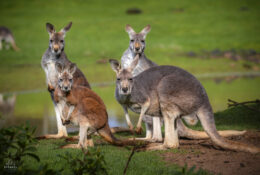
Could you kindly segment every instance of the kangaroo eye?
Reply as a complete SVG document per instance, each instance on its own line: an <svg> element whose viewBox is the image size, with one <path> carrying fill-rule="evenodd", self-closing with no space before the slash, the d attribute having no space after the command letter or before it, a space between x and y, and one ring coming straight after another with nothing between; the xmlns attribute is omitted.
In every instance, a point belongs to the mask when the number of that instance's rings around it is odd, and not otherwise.
<svg viewBox="0 0 260 175"><path fill-rule="evenodd" d="M51 38L50 42L52 43L53 41Z"/></svg>
<svg viewBox="0 0 260 175"><path fill-rule="evenodd" d="M146 41L142 40L140 41L143 43Z"/></svg>
<svg viewBox="0 0 260 175"><path fill-rule="evenodd" d="M127 79L130 81L133 81L133 79L131 78Z"/></svg>
<svg viewBox="0 0 260 175"><path fill-rule="evenodd" d="M65 40L60 40L61 43L65 42L63 41Z"/></svg>
<svg viewBox="0 0 260 175"><path fill-rule="evenodd" d="M129 40L132 42L134 42L134 40Z"/></svg>
<svg viewBox="0 0 260 175"><path fill-rule="evenodd" d="M69 79L70 82L72 82L72 79Z"/></svg>
<svg viewBox="0 0 260 175"><path fill-rule="evenodd" d="M58 80L61 82L64 80L61 78Z"/></svg>
<svg viewBox="0 0 260 175"><path fill-rule="evenodd" d="M120 81L120 78L117 78L117 81Z"/></svg>

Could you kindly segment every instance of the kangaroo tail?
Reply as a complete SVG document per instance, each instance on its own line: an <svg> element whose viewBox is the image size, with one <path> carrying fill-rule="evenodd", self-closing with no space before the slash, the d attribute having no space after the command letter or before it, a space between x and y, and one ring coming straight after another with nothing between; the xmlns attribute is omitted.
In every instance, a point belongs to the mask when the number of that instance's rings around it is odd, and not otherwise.
<svg viewBox="0 0 260 175"><path fill-rule="evenodd" d="M102 128L97 131L102 138L108 142L114 145L119 146L132 146L139 145L144 143L143 141L129 140L122 140L118 139L115 137L114 136L111 131L109 127L108 122L105 126L105 127Z"/></svg>
<svg viewBox="0 0 260 175"><path fill-rule="evenodd" d="M199 118L204 129L209 136L215 144L221 147L221 148L236 151L241 151L253 153L258 153L260 152L260 148L255 146L249 145L242 143L237 142L228 140L220 136L221 135L217 132L215 124L214 117L211 107L210 106L208 107L202 107L199 109L197 114Z"/></svg>
<svg viewBox="0 0 260 175"><path fill-rule="evenodd" d="M193 130L185 126L181 119L177 119L178 130L178 134L182 137L190 139L206 139L210 138L208 134L205 131L201 131ZM247 132L245 131L227 130L223 130L225 131L217 131L219 134L220 135L223 137L238 136L243 135Z"/></svg>

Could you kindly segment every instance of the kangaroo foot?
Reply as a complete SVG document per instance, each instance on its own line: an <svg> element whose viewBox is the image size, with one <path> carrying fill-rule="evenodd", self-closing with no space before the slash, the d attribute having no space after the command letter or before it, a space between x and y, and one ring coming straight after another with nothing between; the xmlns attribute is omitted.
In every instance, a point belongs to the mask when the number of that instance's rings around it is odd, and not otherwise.
<svg viewBox="0 0 260 175"><path fill-rule="evenodd" d="M127 140L136 140L140 141L153 142L151 143L156 142L156 141L151 138L130 138Z"/></svg>
<svg viewBox="0 0 260 175"><path fill-rule="evenodd" d="M143 149L146 150L150 151L157 150L165 150L168 148L163 145L164 144L158 143L152 143L148 145Z"/></svg>
<svg viewBox="0 0 260 175"><path fill-rule="evenodd" d="M82 147L80 145L76 144L69 144L59 147L63 149L70 148L79 149Z"/></svg>
<svg viewBox="0 0 260 175"><path fill-rule="evenodd" d="M50 135L45 135L37 137L35 138L40 140L41 139L58 139L65 138L69 137L62 134L48 134Z"/></svg>

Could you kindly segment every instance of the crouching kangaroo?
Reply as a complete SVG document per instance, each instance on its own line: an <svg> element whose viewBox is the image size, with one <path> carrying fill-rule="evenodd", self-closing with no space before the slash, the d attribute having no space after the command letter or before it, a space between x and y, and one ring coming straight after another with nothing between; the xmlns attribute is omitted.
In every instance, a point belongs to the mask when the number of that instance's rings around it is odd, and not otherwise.
<svg viewBox="0 0 260 175"><path fill-rule="evenodd" d="M134 59L137 54L139 55L139 60L137 65L132 71L132 76L136 76L142 72L150 68L158 65L147 58L144 52L146 45L145 39L147 34L149 33L151 29L150 25L147 25L140 33L136 33L130 25L126 25L125 29L129 36L130 40L128 49L126 50L121 58L122 69L126 69L130 67ZM145 117L146 133L146 140L158 141L162 141L161 127L160 122L160 117L151 117L145 114L144 119ZM209 137L205 132L197 131L187 128L183 123L181 119L178 119L178 129L180 136L193 139L205 139ZM186 116L181 117L186 121L186 123L190 125L194 125L197 123L198 119L196 115L190 115ZM133 127L130 118L128 114L128 106L118 100L119 102L122 106L124 110L128 126L132 129ZM245 133L245 131L218 131L222 136L241 135ZM138 129L140 132L141 124L140 122L137 126L137 131ZM126 89L122 83L122 90ZM119 97L117 94L117 99Z"/></svg>
<svg viewBox="0 0 260 175"><path fill-rule="evenodd" d="M105 105L100 97L94 92L88 88L74 84L74 78L77 68L75 64L71 64L65 68L60 64L56 62L56 69L58 73L58 84L54 92L54 99L55 103L62 106L58 108L62 110L63 115L61 115L63 125L67 124L71 122L76 125L79 125L80 129L79 134L79 144L70 144L63 147L64 148L78 148L82 147L93 146L93 142L90 135L97 131L99 135L103 138L108 142L112 144L120 146L127 145L135 145L137 141L125 140L120 140L114 137L110 129L108 122L108 117ZM67 110L62 109L67 106Z"/></svg>
<svg viewBox="0 0 260 175"><path fill-rule="evenodd" d="M14 37L11 31L11 30L4 26L0 26L0 50L2 50L2 42L5 41L6 46L5 44L6 49L9 49L10 45L12 46L13 50L18 51L20 50L16 45Z"/></svg>
<svg viewBox="0 0 260 175"><path fill-rule="evenodd" d="M55 68L55 64L58 62L64 65L68 65L71 63L68 59L64 51L65 43L64 39L67 31L71 28L72 23L71 21L68 25L58 32L56 32L54 27L52 24L48 23L46 24L46 28L49 34L49 46L42 58L41 64L43 69L44 69L46 76L46 80L48 88L48 90L50 93L52 100L54 103L55 110L58 130L58 134L52 135L46 135L38 138L58 138L65 137L67 136L67 132L66 127L62 125L60 113L61 109L57 109L59 105L55 102L53 98L53 94L54 90L57 85L58 81L58 75ZM90 86L83 73L77 68L75 74L74 72L73 80L75 85L84 86L88 88L90 88Z"/></svg>
<svg viewBox="0 0 260 175"><path fill-rule="evenodd" d="M194 76L182 69L174 66L158 66L150 68L134 77L132 75L132 71L138 63L139 59L139 55L136 56L129 69L121 69L120 64L115 60L110 60L111 67L115 71L117 76L116 87L118 89L122 89L122 82L127 85L127 90L125 91L118 90L116 96L120 96L120 103L123 103L133 110L140 113L139 123L144 115L157 116L163 117L165 129L165 134L164 143L158 146L148 148L151 149L156 149L175 148L179 147L178 129L179 121L177 120L184 116L196 115L200 121L204 129L214 143L222 148L237 151L244 151L254 153L258 153L260 150L259 148L241 143L230 141L220 136L216 129L213 112L206 92L202 85L200 83Z"/></svg>

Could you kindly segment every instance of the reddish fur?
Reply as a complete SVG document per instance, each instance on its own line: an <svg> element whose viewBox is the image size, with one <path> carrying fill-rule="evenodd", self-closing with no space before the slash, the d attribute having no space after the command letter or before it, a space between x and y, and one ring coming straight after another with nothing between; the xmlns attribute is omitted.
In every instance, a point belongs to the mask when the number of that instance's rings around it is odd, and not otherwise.
<svg viewBox="0 0 260 175"><path fill-rule="evenodd" d="M124 141L116 139L111 132L108 122L108 116L105 105L100 97L94 92L88 88L81 86L73 86L70 92L66 93L62 92L60 88L58 87L57 86L54 92L54 98L55 102L59 102L61 100L65 98L66 102L70 107L71 105L75 106L75 108L71 115L70 119L73 120L73 118L78 117L79 123L88 121L90 125L95 128L102 137L107 141L112 144L120 146L127 145L135 145L137 141L128 140L124 140Z"/></svg>

